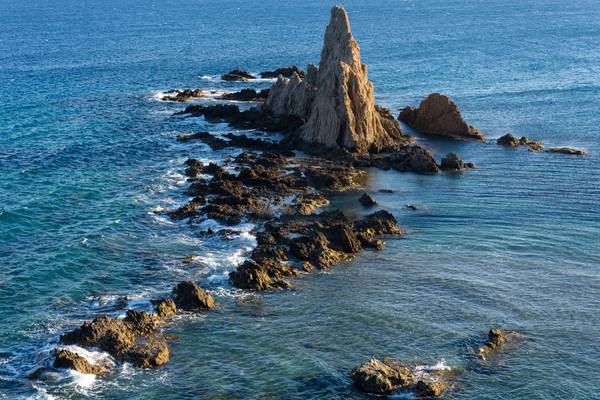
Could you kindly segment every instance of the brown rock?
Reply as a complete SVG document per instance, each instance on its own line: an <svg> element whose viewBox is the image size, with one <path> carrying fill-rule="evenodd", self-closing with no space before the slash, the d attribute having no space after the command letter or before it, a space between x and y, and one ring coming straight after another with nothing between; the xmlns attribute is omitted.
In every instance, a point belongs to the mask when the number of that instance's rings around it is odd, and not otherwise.
<svg viewBox="0 0 600 400"><path fill-rule="evenodd" d="M410 107L405 108L399 116L399 120L416 129L422 133L447 137L455 139L472 139L483 140L484 136L481 131L465 122L456 104L446 96L438 93L434 93L429 95L426 99L422 101L417 109Z"/></svg>
<svg viewBox="0 0 600 400"><path fill-rule="evenodd" d="M462 159L455 153L448 153L442 160L440 167L443 171L454 172L461 172L467 169L475 167L470 163L464 163Z"/></svg>
<svg viewBox="0 0 600 400"><path fill-rule="evenodd" d="M408 387L413 384L415 379L413 373L407 368L398 367L393 365L389 365L377 359L373 358L351 372L351 377L355 385L361 390L368 393L379 394L388 394L399 389Z"/></svg>
<svg viewBox="0 0 600 400"><path fill-rule="evenodd" d="M558 153L572 155L585 155L589 153L586 150L582 149L577 149L569 147L555 147L547 150L545 151L553 153Z"/></svg>
<svg viewBox="0 0 600 400"><path fill-rule="evenodd" d="M184 102L191 99L204 97L205 95L201 89L185 89L183 90L174 90L169 92L168 91L169 95L163 96L162 101L169 101Z"/></svg>
<svg viewBox="0 0 600 400"><path fill-rule="evenodd" d="M419 380L416 385L415 388L416 395L421 398L430 398L442 396L443 392L450 386L445 382L441 381L423 380Z"/></svg>
<svg viewBox="0 0 600 400"><path fill-rule="evenodd" d="M309 149L332 148L342 148L358 152L378 151L395 146L399 142L409 142L407 138L402 136L399 124L384 111L375 107L373 85L368 79L367 66L362 64L359 47L352 35L347 15L342 7L336 6L331 9L331 19L326 31L319 69L311 65L305 78L301 79L298 74L293 74L291 79L280 77L271 89L265 105L267 110L275 114L293 115L307 122L294 135L293 140L296 144Z"/></svg>
<svg viewBox="0 0 600 400"><path fill-rule="evenodd" d="M197 286L194 282L189 281L185 281L176 285L173 290L175 297L175 303L177 307L187 311L208 310L214 308L216 304L213 297L203 289Z"/></svg>
<svg viewBox="0 0 600 400"><path fill-rule="evenodd" d="M54 368L63 368L72 369L85 374L106 375L108 372L107 368L90 363L87 359L71 351L63 349L54 350L55 355Z"/></svg>
<svg viewBox="0 0 600 400"><path fill-rule="evenodd" d="M152 301L155 310L157 314L160 318L164 318L172 316L176 314L177 310L176 304L172 299L168 298L163 298L165 299L160 299Z"/></svg>

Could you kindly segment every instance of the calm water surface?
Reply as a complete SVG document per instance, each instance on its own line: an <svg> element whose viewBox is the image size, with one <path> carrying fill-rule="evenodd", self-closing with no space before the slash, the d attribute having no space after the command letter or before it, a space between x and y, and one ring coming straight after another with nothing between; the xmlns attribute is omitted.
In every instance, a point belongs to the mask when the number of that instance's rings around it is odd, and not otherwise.
<svg viewBox="0 0 600 400"><path fill-rule="evenodd" d="M438 158L452 150L479 167L463 175L425 176L372 170L370 184L381 207L391 211L411 233L403 239L389 239L383 252L365 252L354 262L299 280L295 291L254 295L234 291L225 278L255 242L247 232L228 242L202 236L202 227L175 223L154 212L184 203L183 161L189 156L216 161L232 153L210 151L200 143L177 145L175 135L203 129L220 134L228 127L170 117L184 106L156 101L162 90L190 87L232 90L247 86L263 88L271 83L227 84L213 78L237 66L254 72L295 63L304 66L318 59L331 2L231 1L33 1L3 0L0 8L0 399L189 399L322 399L367 398L352 388L348 370L372 356L390 356L431 365L442 364L463 372L451 399L600 399L600 4L596 0L412 1L344 2L380 102L397 113L403 106L416 104L427 94L437 90L455 98L469 122L483 129L491 140L508 131L544 140L547 146L587 147L591 155L578 157L504 149L492 143L451 142L419 138ZM101 313L122 314L125 307L147 309L149 298L167 293L175 282L192 278L213 291L221 306L210 315L179 316L168 331L177 334L170 363L163 369L143 371L124 365L108 377L95 379L61 372L46 381L26 379L29 372L50 362L49 353L62 333ZM472 357L492 325L516 329L533 339L500 359L494 367L481 367ZM354 196L341 196L333 204L351 213L361 213ZM425 209L416 212L405 209L405 203L421 203ZM189 255L198 256L192 265L182 262ZM395 189L395 193L376 193L379 188Z"/></svg>

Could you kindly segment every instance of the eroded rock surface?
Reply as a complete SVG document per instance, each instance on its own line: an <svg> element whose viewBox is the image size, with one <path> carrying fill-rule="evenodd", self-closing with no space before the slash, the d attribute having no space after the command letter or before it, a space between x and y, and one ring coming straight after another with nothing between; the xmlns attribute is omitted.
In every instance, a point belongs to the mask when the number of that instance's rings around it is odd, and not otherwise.
<svg viewBox="0 0 600 400"><path fill-rule="evenodd" d="M306 75L305 71L295 65L294 66L278 68L273 71L264 71L260 73L261 78L268 79L278 78L280 75L286 78L292 78L293 74L297 74L300 78L304 78Z"/></svg>
<svg viewBox="0 0 600 400"><path fill-rule="evenodd" d="M53 366L56 368L61 368L72 369L85 374L104 375L108 374L108 369L104 366L92 364L84 357L76 353L76 352L64 349L57 349L54 351L55 355L55 360Z"/></svg>
<svg viewBox="0 0 600 400"><path fill-rule="evenodd" d="M558 153L570 155L584 155L588 154L587 150L568 147L553 147L555 148L550 148L546 150L547 152L554 153Z"/></svg>
<svg viewBox="0 0 600 400"><path fill-rule="evenodd" d="M216 303L213 296L198 286L193 282L189 281L185 281L176 285L173 290L175 298L174 302L177 306L177 308L188 311L208 310L215 307Z"/></svg>
<svg viewBox="0 0 600 400"><path fill-rule="evenodd" d="M221 96L220 98L225 100L244 101L265 101L269 93L269 89L264 89L258 92L254 89L249 88L243 89L237 92L227 93Z"/></svg>
<svg viewBox="0 0 600 400"><path fill-rule="evenodd" d="M124 319L119 319L104 315L90 322L85 322L81 327L61 336L60 341L65 344L74 344L84 347L94 347L99 348L107 352L117 360L130 362L139 367L157 367L165 364L169 358L169 351L165 339L159 333L157 323L158 318L148 313L130 310Z"/></svg>
<svg viewBox="0 0 600 400"><path fill-rule="evenodd" d="M466 163L455 153L450 153L443 157L440 165L440 169L444 171L451 172L461 172L467 169L474 168L474 164L470 163Z"/></svg>
<svg viewBox="0 0 600 400"><path fill-rule="evenodd" d="M339 147L357 152L381 151L409 141L401 132L399 125L387 110L375 107L373 85L368 79L367 66L361 62L360 49L351 32L347 14L341 6L332 7L330 22L326 30L319 68L310 65L304 80L296 72L289 78L280 77L270 92L264 107L270 112L276 115L293 115L305 122L290 139L294 141L296 146L310 148L316 145L332 148Z"/></svg>
<svg viewBox="0 0 600 400"><path fill-rule="evenodd" d="M184 102L192 99L205 97L205 93L200 89L185 89L181 90L175 90L167 92L165 96L161 97L163 101L167 101Z"/></svg>
<svg viewBox="0 0 600 400"><path fill-rule="evenodd" d="M472 126L467 124L462 116L458 107L451 99L444 95L437 93L433 93L421 102L418 108L408 107L402 110L398 118L401 121L424 134L436 135L456 139L469 139L484 140L484 135L480 130Z"/></svg>

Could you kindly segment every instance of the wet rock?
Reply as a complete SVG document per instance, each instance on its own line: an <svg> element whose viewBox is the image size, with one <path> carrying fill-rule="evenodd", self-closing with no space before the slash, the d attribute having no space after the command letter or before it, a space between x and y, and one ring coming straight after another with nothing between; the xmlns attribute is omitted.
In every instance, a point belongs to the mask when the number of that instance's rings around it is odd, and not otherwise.
<svg viewBox="0 0 600 400"><path fill-rule="evenodd" d="M155 317L148 313L129 310L125 319L121 320L107 316L101 316L90 322L85 322L81 327L61 336L60 341L65 344L76 344L83 347L95 347L106 351L118 360L130 362L139 367L152 367L162 365L168 361L169 355L168 348L163 337L158 335Z"/></svg>
<svg viewBox="0 0 600 400"><path fill-rule="evenodd" d="M284 289L292 287L287 278L297 275L298 271L276 259L264 259L259 263L253 260L249 260L238 266L236 270L231 272L229 276L232 283L235 287L242 289L259 290Z"/></svg>
<svg viewBox="0 0 600 400"><path fill-rule="evenodd" d="M240 101L265 101L269 93L269 89L264 89L258 92L254 89L249 88L243 89L237 92L228 93L221 96L221 99L227 100Z"/></svg>
<svg viewBox="0 0 600 400"><path fill-rule="evenodd" d="M556 147L548 149L545 151L552 153L558 153L570 155L586 155L588 154L587 150L568 147Z"/></svg>
<svg viewBox="0 0 600 400"><path fill-rule="evenodd" d="M495 352L499 352L503 350L504 346L508 341L509 337L517 334L513 331L500 329L496 328L491 328L488 334L488 340L482 348L480 352L481 355L485 355L489 353Z"/></svg>
<svg viewBox="0 0 600 400"><path fill-rule="evenodd" d="M484 136L482 132L476 128L466 123L459 110L456 104L446 96L438 93L433 93L420 103L418 108L407 107L403 109L398 118L401 121L423 133L433 135L442 136L455 139L470 139L483 140Z"/></svg>
<svg viewBox="0 0 600 400"><path fill-rule="evenodd" d="M407 208L415 211L423 209L424 207L418 204L407 204L406 207Z"/></svg>
<svg viewBox="0 0 600 400"><path fill-rule="evenodd" d="M327 200L321 193L315 192L317 193L304 194L300 194L295 197L292 202L293 204L290 212L290 207L286 208L286 213L296 213L302 215L310 215L316 210L329 204L329 200Z"/></svg>
<svg viewBox="0 0 600 400"><path fill-rule="evenodd" d="M440 169L444 171L451 172L461 172L467 169L473 168L475 166L471 163L464 163L462 159L455 153L448 153L441 161Z"/></svg>
<svg viewBox="0 0 600 400"><path fill-rule="evenodd" d="M216 304L213 297L203 289L197 286L194 282L189 281L185 281L176 285L173 290L175 297L174 301L178 308L188 311L208 310L214 308Z"/></svg>
<svg viewBox="0 0 600 400"><path fill-rule="evenodd" d="M366 232L371 230L374 235L398 235L406 233L398 224L394 216L387 211L381 210L364 217L355 223L356 232Z"/></svg>
<svg viewBox="0 0 600 400"><path fill-rule="evenodd" d="M374 198L367 193L365 192L359 199L358 201L364 206L367 207L372 207L376 205L377 205L377 203Z"/></svg>
<svg viewBox="0 0 600 400"><path fill-rule="evenodd" d="M57 368L61 368L72 369L85 374L104 375L108 374L108 370L106 367L92 364L85 358L72 351L61 349L54 349L55 356L54 367Z"/></svg>
<svg viewBox="0 0 600 400"><path fill-rule="evenodd" d="M203 163L195 159L189 158L185 161L185 165L187 165L187 167L185 171L186 176L191 177L195 177L199 175L203 167Z"/></svg>
<svg viewBox="0 0 600 400"><path fill-rule="evenodd" d="M176 314L177 310L176 304L172 299L168 298L153 300L152 303L157 314L160 318L164 318L172 316Z"/></svg>
<svg viewBox="0 0 600 400"><path fill-rule="evenodd" d="M286 78L291 78L295 72L298 76L303 79L307 74L300 68L294 65L290 67L277 68L277 69L273 71L264 71L260 73L260 77L264 79L277 79L280 75Z"/></svg>
<svg viewBox="0 0 600 400"><path fill-rule="evenodd" d="M449 386L448 383L441 381L429 381L419 380L415 386L415 390L417 397L422 398L431 398L440 397Z"/></svg>
<svg viewBox="0 0 600 400"><path fill-rule="evenodd" d="M383 361L373 358L351 372L351 377L355 385L361 390L365 392L380 395L388 395L398 391L413 391L418 398L435 398L440 396L451 386L446 380L449 372L430 369L423 369L423 367L415 364L409 364L401 363L392 359L386 358Z"/></svg>
<svg viewBox="0 0 600 400"><path fill-rule="evenodd" d="M408 368L401 368L387 364L377 359L373 358L351 372L351 377L355 385L361 390L368 393L379 394L388 394L399 389L408 387L414 383L414 376Z"/></svg>
<svg viewBox="0 0 600 400"><path fill-rule="evenodd" d="M528 146L531 151L539 151L543 150L543 141L535 141L531 139L524 136L519 139L510 133L508 133L498 139L497 140L497 144L506 147L511 147Z"/></svg>
<svg viewBox="0 0 600 400"><path fill-rule="evenodd" d="M397 190L391 189L382 188L382 189L377 190L381 193L395 193L396 191Z"/></svg>
<svg viewBox="0 0 600 400"><path fill-rule="evenodd" d="M183 90L176 90L168 92L167 91L168 95L162 97L162 101L169 101L184 102L192 99L205 97L204 92L200 89L185 89Z"/></svg>
<svg viewBox="0 0 600 400"><path fill-rule="evenodd" d="M256 79L256 77L245 71L237 69L235 69L221 76L221 79L225 81L245 81L251 79Z"/></svg>
<svg viewBox="0 0 600 400"><path fill-rule="evenodd" d="M205 180L199 180L192 183L186 192L189 196L203 196L207 194L208 194L208 186Z"/></svg>
<svg viewBox="0 0 600 400"><path fill-rule="evenodd" d="M377 157L373 157L373 166L384 169L392 168L402 172L413 172L421 174L433 174L439 172L439 168L430 151L418 145L411 145L409 146L405 146L391 154L387 154Z"/></svg>
<svg viewBox="0 0 600 400"><path fill-rule="evenodd" d="M360 241L357 237L350 224L340 224L327 228L323 231L328 241L330 247L336 250L348 253L359 253L362 249L362 245Z"/></svg>
<svg viewBox="0 0 600 400"><path fill-rule="evenodd" d="M168 213L171 219L176 220L181 220L195 216L197 212L198 203L194 202L189 202L175 210Z"/></svg>

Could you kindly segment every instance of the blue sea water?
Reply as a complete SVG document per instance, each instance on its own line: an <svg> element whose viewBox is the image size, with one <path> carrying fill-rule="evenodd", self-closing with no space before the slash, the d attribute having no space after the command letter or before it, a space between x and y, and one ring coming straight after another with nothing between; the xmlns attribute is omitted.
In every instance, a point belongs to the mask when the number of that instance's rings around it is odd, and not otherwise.
<svg viewBox="0 0 600 400"><path fill-rule="evenodd" d="M217 161L231 153L208 151L204 144L176 144L175 135L204 129L217 134L228 131L227 126L171 117L185 106L156 100L164 90L187 87L220 90L268 86L270 82L225 83L213 78L237 66L254 72L294 64L317 63L332 1L141 1L2 0L0 14L0 398L5 399L239 399L367 399L352 387L348 371L371 356L386 356L448 367L463 372L449 399L600 399L600 3L596 0L569 2L554 0L344 1L379 101L395 113L407 105L414 105L434 90L455 98L469 123L484 129L490 140L484 143L456 142L417 137L438 158L452 150L478 166L465 174L426 176L373 169L369 184L381 207L391 211L410 233L404 239L389 239L382 252L366 252L354 261L298 281L294 291L250 295L231 289L226 275L255 243L248 232L226 241L203 236L201 227L172 222L156 212L185 202L183 162L188 156ZM108 377L95 378L63 372L40 379L28 379L29 373L50 362L50 353L61 333L101 313L122 314L126 307L149 308L148 300L164 293L182 279L195 279L213 292L221 306L214 314L178 317L167 330L180 338L172 344L170 364L158 370L136 370L124 364ZM484 367L472 357L493 325L518 330L532 339ZM507 132L543 139L547 146L585 147L591 154L581 157L503 149L492 140ZM333 204L351 213L362 213L353 196L339 196ZM420 203L426 208L416 212L404 208L407 203ZM380 188L396 189L393 193L377 193Z"/></svg>

